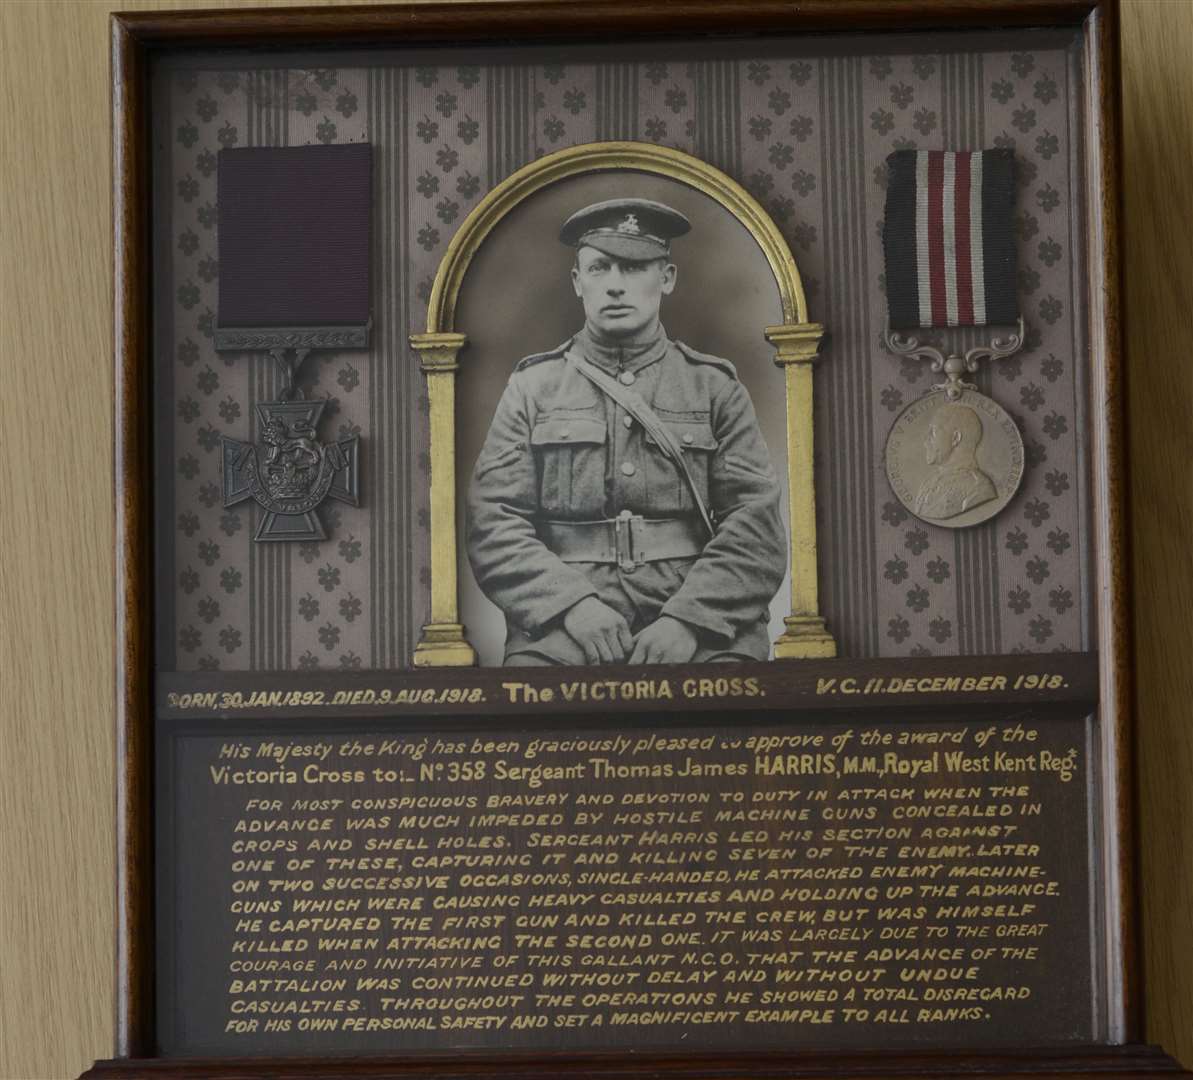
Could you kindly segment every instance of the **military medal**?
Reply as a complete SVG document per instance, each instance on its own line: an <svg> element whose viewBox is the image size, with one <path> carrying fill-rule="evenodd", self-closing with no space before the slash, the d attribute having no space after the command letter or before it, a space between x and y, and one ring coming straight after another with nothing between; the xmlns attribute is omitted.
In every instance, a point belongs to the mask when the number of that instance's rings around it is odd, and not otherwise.
<svg viewBox="0 0 1193 1080"><path fill-rule="evenodd" d="M888 156L889 179L884 230L888 316L883 342L892 354L924 360L945 379L899 413L886 442L885 467L892 490L907 510L928 523L954 529L974 525L993 517L1011 500L1023 480L1024 452L1021 435L1008 413L965 377L978 372L981 360L1008 357L1022 348L1025 327L1017 309L1013 226L1014 156L1011 150L960 152L903 150ZM953 327L1008 326L1008 330L983 344L953 353L923 342L909 330Z"/></svg>
<svg viewBox="0 0 1193 1080"><path fill-rule="evenodd" d="M317 428L327 400L306 400L297 378L302 364L312 350L368 347L370 326L369 259L371 180L371 147L352 145L222 150L219 159L220 300L214 347L223 351L268 351L284 376L278 400L256 403L259 443L222 436L222 502L226 508L252 498L264 512L254 537L255 541L315 541L327 536L316 509L328 498L359 505L359 436L320 443Z"/></svg>

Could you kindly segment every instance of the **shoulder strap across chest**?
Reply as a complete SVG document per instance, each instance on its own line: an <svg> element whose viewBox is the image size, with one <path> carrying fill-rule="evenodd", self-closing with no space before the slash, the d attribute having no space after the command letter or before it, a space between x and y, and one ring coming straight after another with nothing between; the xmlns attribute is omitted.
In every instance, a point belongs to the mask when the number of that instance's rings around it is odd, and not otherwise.
<svg viewBox="0 0 1193 1080"><path fill-rule="evenodd" d="M655 441L679 469L690 490L702 521L710 536L715 535L715 527L710 512L701 495L682 448L671 431L638 394L619 383L597 367L573 352L569 357L577 370L599 390L626 410Z"/></svg>

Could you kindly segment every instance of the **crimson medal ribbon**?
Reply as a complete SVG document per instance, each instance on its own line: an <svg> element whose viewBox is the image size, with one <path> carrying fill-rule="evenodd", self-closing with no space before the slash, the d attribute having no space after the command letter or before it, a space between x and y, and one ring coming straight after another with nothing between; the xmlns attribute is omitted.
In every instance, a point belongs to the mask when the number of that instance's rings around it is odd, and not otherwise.
<svg viewBox="0 0 1193 1080"><path fill-rule="evenodd" d="M1013 149L964 152L900 150L888 155L888 181L884 235L889 324L892 329L1015 324L1018 319L1014 225L1015 170Z"/></svg>
<svg viewBox="0 0 1193 1080"><path fill-rule="evenodd" d="M290 328L310 326L367 327L370 320L370 270L372 147L365 143L290 147L254 147L221 150L218 158L219 328Z"/></svg>

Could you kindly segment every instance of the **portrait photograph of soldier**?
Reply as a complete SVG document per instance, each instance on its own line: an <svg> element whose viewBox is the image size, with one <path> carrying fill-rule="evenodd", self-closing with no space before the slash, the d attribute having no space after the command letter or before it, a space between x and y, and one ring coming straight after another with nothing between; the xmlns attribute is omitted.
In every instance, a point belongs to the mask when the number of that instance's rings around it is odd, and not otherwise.
<svg viewBox="0 0 1193 1080"><path fill-rule="evenodd" d="M563 331L551 347L504 359L499 392L476 453L463 456L463 548L470 580L499 615L501 641L481 650L483 661L513 666L683 663L769 659L773 635L772 605L784 582L789 560L783 484L750 393L733 358L704 350L669 327L667 315L685 288L685 255L709 259L710 247L693 243L698 226L670 201L635 192L631 177L616 186L628 193L588 202L556 197L551 208L569 210L548 223L542 210L532 219L546 235L524 236L539 252L549 243L553 254L541 264L559 267L568 296L552 281L550 317ZM751 368L772 387L767 398L783 400L782 376L767 358L762 328L777 319L749 314L774 303L774 297L686 296L686 310L715 318L707 309L740 299L758 343ZM782 454L773 401L768 399L771 443ZM533 296L537 282L521 275L516 284ZM748 290L758 291L759 273L751 267ZM476 637L476 619L464 612L471 637ZM698 330L701 319L682 320Z"/></svg>

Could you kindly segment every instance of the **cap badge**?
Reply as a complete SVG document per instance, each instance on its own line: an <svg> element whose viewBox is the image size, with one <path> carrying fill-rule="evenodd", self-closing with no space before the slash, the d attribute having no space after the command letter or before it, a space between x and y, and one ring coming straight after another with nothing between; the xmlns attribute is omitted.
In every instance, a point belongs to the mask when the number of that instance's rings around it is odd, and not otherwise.
<svg viewBox="0 0 1193 1080"><path fill-rule="evenodd" d="M636 215L632 214L628 214L622 222L615 227L617 232L635 235L639 235L641 232Z"/></svg>

